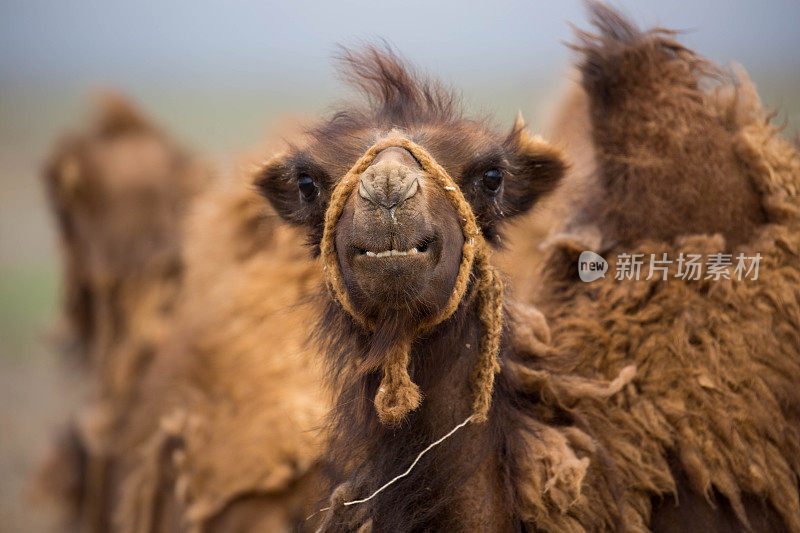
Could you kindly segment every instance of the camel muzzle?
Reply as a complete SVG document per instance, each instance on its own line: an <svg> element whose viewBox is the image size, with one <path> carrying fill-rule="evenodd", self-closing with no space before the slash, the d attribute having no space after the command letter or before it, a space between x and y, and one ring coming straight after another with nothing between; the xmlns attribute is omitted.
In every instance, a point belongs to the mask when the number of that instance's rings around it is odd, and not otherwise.
<svg viewBox="0 0 800 533"><path fill-rule="evenodd" d="M360 158L334 189L325 217L324 233L319 247L327 286L333 299L366 330L372 330L375 324L359 313L353 305L343 281L336 251L335 237L336 228L347 200L364 175L384 151L391 148L407 151L440 189L462 220L463 243L461 261L456 282L447 305L435 316L418 325L418 334L427 331L449 318L465 297L474 266L477 286L478 312L483 327L478 358L473 376L474 393L472 422L485 422L490 407L495 375L499 370L498 355L502 324L503 287L500 277L490 263L491 252L477 224L475 215L458 186L449 175L423 147L401 136L393 136L378 141ZM376 410L382 423L391 426L397 426L409 412L417 408L422 399L419 389L408 374L410 338L391 349L383 364L383 377L375 399Z"/></svg>
<svg viewBox="0 0 800 533"><path fill-rule="evenodd" d="M420 188L420 179L423 174L422 168L409 151L403 148L395 147L389 147L380 152L360 177L358 192L360 196L373 204L389 211L394 221L394 211L407 200L416 195Z"/></svg>

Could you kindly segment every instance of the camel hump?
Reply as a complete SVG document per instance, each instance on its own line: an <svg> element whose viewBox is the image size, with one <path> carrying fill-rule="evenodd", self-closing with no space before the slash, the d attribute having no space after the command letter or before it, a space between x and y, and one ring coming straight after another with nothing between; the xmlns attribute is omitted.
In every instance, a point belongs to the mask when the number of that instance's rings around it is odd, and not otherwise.
<svg viewBox="0 0 800 533"><path fill-rule="evenodd" d="M588 6L590 21L598 32L575 30L579 42L571 47L583 54L583 62L579 65L584 88L595 104L604 104L610 112L625 102L641 98L648 93L664 93L664 89L685 87L697 90L698 76L707 75L721 76L721 72L712 64L679 43L675 38L678 32L658 27L643 32L619 13L599 2L590 2Z"/></svg>
<svg viewBox="0 0 800 533"><path fill-rule="evenodd" d="M112 137L122 134L138 132L155 132L156 128L140 109L127 97L119 92L110 89L99 92L93 96L94 116L94 122L97 133L102 136Z"/></svg>
<svg viewBox="0 0 800 533"><path fill-rule="evenodd" d="M668 242L685 235L721 233L730 247L745 241L764 220L763 207L749 171L734 154L738 129L723 117L714 104L716 87L737 86L719 67L675 41L676 32L657 27L643 32L615 11L599 3L593 2L588 5L593 31L576 30L578 43L573 46L580 54L578 66L586 98L591 140L594 147L596 168L595 176L600 198L586 208L607 231L606 240L627 245L646 239Z"/></svg>
<svg viewBox="0 0 800 533"><path fill-rule="evenodd" d="M171 290L164 289L158 298L152 294L173 283L180 265L180 226L183 215L194 195L203 188L209 175L206 168L168 137L124 96L107 91L95 96L89 119L82 127L64 134L55 145L43 170L43 178L59 236L63 260L64 295L62 328L69 351L88 361L91 354L109 354L115 347L100 344L134 336L138 331L119 331L114 328L127 327L127 315L141 312L140 307L152 304ZM160 312L153 308L152 317Z"/></svg>

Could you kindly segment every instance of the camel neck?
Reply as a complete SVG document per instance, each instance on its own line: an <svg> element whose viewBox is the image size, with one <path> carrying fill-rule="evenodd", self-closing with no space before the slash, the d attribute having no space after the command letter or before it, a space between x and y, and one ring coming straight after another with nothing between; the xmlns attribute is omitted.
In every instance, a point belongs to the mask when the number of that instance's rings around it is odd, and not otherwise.
<svg viewBox="0 0 800 533"><path fill-rule="evenodd" d="M381 379L377 371L362 378L359 383L342 389L332 420L333 451L332 464L349 465L341 477L355 485L354 498L363 498L394 477L405 471L423 449L446 434L471 414L473 393L473 372L478 357L481 329L474 300L431 333L414 340L411 349L411 375L423 394L422 404L395 428L380 425L371 400ZM459 525L462 530L485 529L499 517L505 515L497 460L504 448L502 422L493 414L488 422L467 425L422 457L409 475L391 486L365 505L371 506L369 514L378 530L401 531L405 530L436 529L438 525ZM508 525L503 524L489 529L502 529Z"/></svg>

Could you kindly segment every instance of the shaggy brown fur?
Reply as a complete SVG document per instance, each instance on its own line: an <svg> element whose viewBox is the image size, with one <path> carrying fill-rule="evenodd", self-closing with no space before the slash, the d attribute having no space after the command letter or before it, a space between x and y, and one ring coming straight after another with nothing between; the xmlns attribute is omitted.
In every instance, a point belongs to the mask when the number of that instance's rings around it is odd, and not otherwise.
<svg viewBox="0 0 800 533"><path fill-rule="evenodd" d="M705 75L717 75L717 69L671 39L669 33L655 30L644 36L616 15L605 13L599 21L605 33L598 37L581 33L582 45L575 47L585 55L581 68L584 89L589 96L589 116L594 131L604 133L593 137L599 171L597 175L601 196L592 204L600 209L594 212L587 204L588 216L605 229L606 237L622 247L644 239L672 240L676 236L699 233L721 233L731 248L753 236L754 227L767 221L753 184L731 152L733 134L706 104L701 85L711 81ZM692 138L703 139L695 143L685 142ZM679 157L683 165L675 164Z"/></svg>
<svg viewBox="0 0 800 533"><path fill-rule="evenodd" d="M247 185L234 182L209 189L196 203L187 224L184 289L176 319L175 333L152 366L119 446L130 451L121 470L125 481L117 522L122 531L148 531L173 513L178 523L191 530L237 531L237 524L260 525L269 530L288 530L312 512L321 487L315 479L321 443L318 428L329 403L320 388L321 378L314 350L307 348L306 336L314 321L309 299L322 284L317 266L309 260L296 230L276 225L276 217Z"/></svg>
<svg viewBox="0 0 800 533"><path fill-rule="evenodd" d="M800 154L770 124L747 77L715 86L705 73L717 70L674 42L666 31L639 32L616 14L600 6L592 8L600 36L582 35L582 71L598 168L551 247L535 299L552 326L552 347L545 358L548 365L575 376L614 376L626 365L637 364L635 380L610 400L567 400L570 389L555 392L544 402L565 406L591 440L572 446L580 456L593 457L576 499L554 514L551 502L534 491L530 500L531 518L539 527L557 530L594 529L619 524L631 529L730 531L750 526L756 531L799 530L798 477L800 473L800 280ZM760 252L763 257L758 281L616 281L613 276L588 284L576 280L577 254L592 249L608 259L613 273L618 253L667 253L674 259L679 253ZM545 378L520 368L520 375L541 387Z"/></svg>
<svg viewBox="0 0 800 533"><path fill-rule="evenodd" d="M182 153L126 103L115 97L103 104L98 125L87 134L70 137L60 145L46 175L63 234L68 269L64 288L86 300L77 306L68 298L66 312L74 312L75 336L83 340L81 355L87 362L95 392L42 471L39 484L67 499L77 526L88 531L144 531L206 528L211 531L237 531L246 526L272 531L285 530L305 518L318 498L316 432L327 404L317 387L321 380L308 360L314 353L304 348L301 324L311 322L302 300L321 281L304 251L299 234L287 228L276 227L275 219L247 182L208 186L208 172ZM113 332L98 340L97 329ZM191 216L183 215L191 202Z"/></svg>
<svg viewBox="0 0 800 533"><path fill-rule="evenodd" d="M127 457L123 505L116 519L123 530L142 531L164 520L164 508L173 507L184 527L225 531L245 516L281 531L310 514L318 487L312 481L319 451L317 428L327 407L312 349L307 349L302 324L313 324L307 300L321 282L318 272L307 256L296 231L275 225L275 217L259 202L256 194L238 182L212 189L199 200L189 221L186 237L186 279L175 334L151 369L122 447L140 450Z"/></svg>

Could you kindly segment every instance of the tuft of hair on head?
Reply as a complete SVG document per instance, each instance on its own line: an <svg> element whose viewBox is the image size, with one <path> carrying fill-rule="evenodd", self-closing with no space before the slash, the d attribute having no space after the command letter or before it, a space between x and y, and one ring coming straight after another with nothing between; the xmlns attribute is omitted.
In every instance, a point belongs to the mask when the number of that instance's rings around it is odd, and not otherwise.
<svg viewBox="0 0 800 533"><path fill-rule="evenodd" d="M460 102L454 90L429 77L418 72L387 43L383 41L382 45L367 44L354 48L340 46L335 57L339 75L346 83L360 91L368 100L371 112L378 118L402 127L415 122L438 122L450 120L460 116L462 112Z"/></svg>

